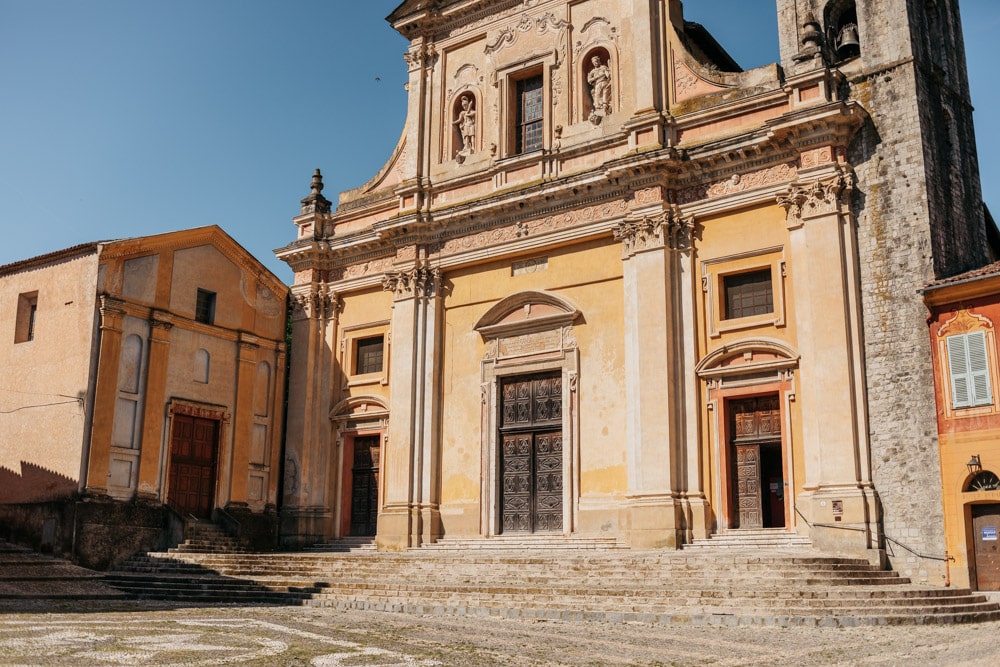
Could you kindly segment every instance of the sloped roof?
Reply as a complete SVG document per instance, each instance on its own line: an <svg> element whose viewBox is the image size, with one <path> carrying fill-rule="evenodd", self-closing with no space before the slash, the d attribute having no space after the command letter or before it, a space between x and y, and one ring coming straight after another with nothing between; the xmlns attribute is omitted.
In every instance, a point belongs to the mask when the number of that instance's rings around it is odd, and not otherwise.
<svg viewBox="0 0 1000 667"><path fill-rule="evenodd" d="M107 241L96 241L81 244L13 262L5 265L0 265L0 276L9 275L22 271L90 254L96 253L100 245Z"/></svg>
<svg viewBox="0 0 1000 667"><path fill-rule="evenodd" d="M982 267L964 273L930 282L922 291L928 291L944 286L964 283L996 276L1000 276L1000 260Z"/></svg>

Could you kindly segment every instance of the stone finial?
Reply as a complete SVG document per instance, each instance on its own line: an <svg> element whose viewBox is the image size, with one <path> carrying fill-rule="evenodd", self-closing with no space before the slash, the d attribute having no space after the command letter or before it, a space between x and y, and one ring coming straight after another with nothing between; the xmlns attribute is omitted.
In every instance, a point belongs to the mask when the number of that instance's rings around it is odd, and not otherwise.
<svg viewBox="0 0 1000 667"><path fill-rule="evenodd" d="M811 11L806 16L803 26L803 30L802 43L805 48L813 47L818 48L821 46L822 38L821 26Z"/></svg>
<svg viewBox="0 0 1000 667"><path fill-rule="evenodd" d="M322 195L324 184L322 178L321 170L318 167L314 172L310 186L311 190L310 194L301 200L302 208L302 214L315 213L329 213L331 210L331 202Z"/></svg>

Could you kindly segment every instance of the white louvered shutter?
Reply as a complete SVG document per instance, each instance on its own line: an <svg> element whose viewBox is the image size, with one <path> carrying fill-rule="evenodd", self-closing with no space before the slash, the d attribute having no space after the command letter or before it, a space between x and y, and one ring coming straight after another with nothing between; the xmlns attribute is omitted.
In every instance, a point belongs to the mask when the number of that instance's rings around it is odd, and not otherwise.
<svg viewBox="0 0 1000 667"><path fill-rule="evenodd" d="M986 335L984 331L978 331L966 335L966 339L968 350L969 369L972 405L987 405L992 403L991 390L990 386Z"/></svg>
<svg viewBox="0 0 1000 667"><path fill-rule="evenodd" d="M985 332L979 331L966 334L950 336L946 339L952 394L953 408L959 408L991 404L992 400L989 376L988 357Z"/></svg>

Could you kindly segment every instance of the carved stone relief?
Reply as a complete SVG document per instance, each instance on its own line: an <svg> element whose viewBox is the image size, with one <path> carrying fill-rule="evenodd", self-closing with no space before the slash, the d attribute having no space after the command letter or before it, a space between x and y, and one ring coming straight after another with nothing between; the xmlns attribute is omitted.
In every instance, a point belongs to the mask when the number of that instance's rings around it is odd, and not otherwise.
<svg viewBox="0 0 1000 667"><path fill-rule="evenodd" d="M784 163L746 174L734 174L728 178L710 183L701 184L685 188L678 191L675 198L676 203L685 204L708 198L713 198L747 191L759 187L792 180L797 176L797 169L793 163Z"/></svg>

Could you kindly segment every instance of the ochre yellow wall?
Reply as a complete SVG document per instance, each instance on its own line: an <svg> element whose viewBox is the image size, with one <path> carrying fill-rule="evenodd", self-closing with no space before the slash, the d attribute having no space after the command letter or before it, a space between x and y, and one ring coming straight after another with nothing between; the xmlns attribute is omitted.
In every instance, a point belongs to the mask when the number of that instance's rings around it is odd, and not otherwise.
<svg viewBox="0 0 1000 667"><path fill-rule="evenodd" d="M582 496L621 496L626 489L623 394L624 389L623 310L620 245L605 239L547 251L548 269L514 277L510 261L497 262L451 271L446 276L451 288L445 302L442 429L442 514L447 532L449 505L479 506L482 474L480 377L486 346L474 328L478 320L501 299L526 290L550 291L574 304L581 313L573 328L580 350L579 388L580 400L580 471Z"/></svg>

